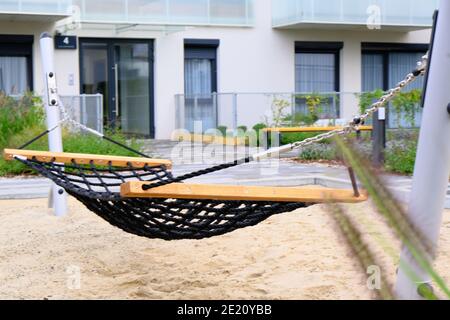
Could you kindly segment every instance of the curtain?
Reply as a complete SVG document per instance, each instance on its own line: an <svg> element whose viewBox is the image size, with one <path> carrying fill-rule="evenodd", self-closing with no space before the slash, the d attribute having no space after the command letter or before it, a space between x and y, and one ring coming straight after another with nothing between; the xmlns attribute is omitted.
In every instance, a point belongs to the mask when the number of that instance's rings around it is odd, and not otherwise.
<svg viewBox="0 0 450 320"><path fill-rule="evenodd" d="M185 64L185 93L187 96L194 95L210 95L212 91L212 83L211 74L212 70L211 61L208 59L186 59Z"/></svg>
<svg viewBox="0 0 450 320"><path fill-rule="evenodd" d="M421 60L421 57L426 53L419 53L414 52L410 53L391 53L389 56L389 86L390 88L396 85L400 81L404 79L405 75L412 71L416 66L417 61ZM391 109L389 113L389 125L391 128L400 126L403 127L411 127L410 121L406 121L404 116L400 116L400 120L397 113ZM423 77L419 77L416 81L411 84L403 90L408 91L414 89L423 89L424 81ZM416 127L420 126L421 118L421 109L418 109L415 114L415 122L414 126Z"/></svg>
<svg viewBox="0 0 450 320"><path fill-rule="evenodd" d="M335 92L336 85L335 80L335 58L335 54L331 53L299 53L295 55L296 91L298 93L328 93ZM321 112L318 118L327 119L339 117L339 104L337 96L331 95L329 99L321 103ZM296 97L295 112L305 114L309 113L305 99Z"/></svg>
<svg viewBox="0 0 450 320"><path fill-rule="evenodd" d="M362 54L362 92L368 92L373 91L377 89L383 89L383 55L379 54Z"/></svg>
<svg viewBox="0 0 450 320"><path fill-rule="evenodd" d="M212 95L212 62L208 59L185 59L185 94L186 124L188 131L193 131L194 127L194 121L201 121L203 131L216 127L215 112L215 103L214 98Z"/></svg>
<svg viewBox="0 0 450 320"><path fill-rule="evenodd" d="M335 92L335 54L309 53L300 53L296 55L296 92Z"/></svg>
<svg viewBox="0 0 450 320"><path fill-rule="evenodd" d="M15 95L24 93L28 88L27 63L26 57L8 57L0 56L0 91L2 91L9 95Z"/></svg>

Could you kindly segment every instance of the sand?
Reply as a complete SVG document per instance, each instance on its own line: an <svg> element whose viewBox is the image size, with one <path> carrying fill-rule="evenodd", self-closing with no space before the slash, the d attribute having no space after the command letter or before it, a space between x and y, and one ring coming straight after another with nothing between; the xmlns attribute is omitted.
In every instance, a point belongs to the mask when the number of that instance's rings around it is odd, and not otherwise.
<svg viewBox="0 0 450 320"><path fill-rule="evenodd" d="M366 284L366 277L323 204L272 217L259 225L207 240L169 242L142 238L127 234L111 226L86 209L74 199L70 199L70 215L63 218L54 218L46 208L46 199L33 200L0 200L0 299L371 299L376 297ZM365 232L365 237L377 254L383 274L393 282L400 245L373 211L369 203L345 206L349 214ZM441 236L439 257L436 263L436 270L450 283L449 255L450 243L450 212L446 211Z"/></svg>

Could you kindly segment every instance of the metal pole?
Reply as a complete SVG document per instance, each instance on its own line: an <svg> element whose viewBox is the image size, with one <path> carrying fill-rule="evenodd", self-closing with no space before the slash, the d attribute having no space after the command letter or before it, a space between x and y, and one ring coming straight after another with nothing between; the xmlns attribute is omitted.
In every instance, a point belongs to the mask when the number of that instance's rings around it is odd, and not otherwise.
<svg viewBox="0 0 450 320"><path fill-rule="evenodd" d="M45 32L41 36L40 43L42 62L42 66L44 77L45 90L44 99L44 103L46 115L47 128L52 128L59 124L60 118L58 95L56 81L56 75L54 65L54 45L53 40L50 34ZM56 184L52 184L51 190L52 206L56 216L64 216L67 212L67 198L64 189L60 188ZM63 152L61 128L57 128L49 133L49 150L52 152Z"/></svg>
<svg viewBox="0 0 450 320"><path fill-rule="evenodd" d="M424 109L421 127L411 196L408 213L411 221L431 247L430 260L434 258L438 241L450 171L450 146L448 142L450 135L450 116L447 110L450 100L450 91L447 86L450 73L450 41L448 41L448 30L450 30L450 1L440 1L438 15L428 76L428 82L424 100ZM406 265L408 268L400 267L395 290L399 299L419 299L423 298L418 293L419 286L431 283L431 277L418 264L413 258L410 252L404 246L401 256L401 266ZM412 270L417 279L412 279L408 275Z"/></svg>
<svg viewBox="0 0 450 320"><path fill-rule="evenodd" d="M383 166L384 162L384 154L386 143L386 123L385 108L381 108L376 112L374 113L373 120L373 159L373 164L375 167L379 167Z"/></svg>

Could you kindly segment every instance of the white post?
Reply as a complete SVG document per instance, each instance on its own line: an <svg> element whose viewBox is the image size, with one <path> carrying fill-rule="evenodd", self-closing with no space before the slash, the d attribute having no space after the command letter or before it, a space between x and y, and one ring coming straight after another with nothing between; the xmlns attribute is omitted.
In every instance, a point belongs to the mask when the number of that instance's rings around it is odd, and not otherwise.
<svg viewBox="0 0 450 320"><path fill-rule="evenodd" d="M423 114L411 196L408 214L413 224L432 247L430 254L430 260L435 254L438 241L450 171L450 116L447 110L450 100L449 80L450 76L450 41L448 41L448 33L450 29L450 1L440 1L439 10L429 71L427 89L425 96ZM423 299L418 293L418 287L422 284L431 284L431 277L418 264L413 258L410 252L404 246L401 256L401 264L408 267L399 268L398 277L395 290L399 299ZM417 278L413 279L407 274L412 271Z"/></svg>
<svg viewBox="0 0 450 320"><path fill-rule="evenodd" d="M57 88L56 83L56 75L54 67L54 46L53 39L50 34L44 32L41 36L40 43L45 89L44 100L44 104L46 112L47 126L49 129L54 127L60 122L60 114ZM67 210L67 198L64 189L60 188L56 184L52 184L51 195L53 209L56 216L62 216L66 214ZM63 150L61 129L59 127L49 133L49 150L53 152L62 152Z"/></svg>

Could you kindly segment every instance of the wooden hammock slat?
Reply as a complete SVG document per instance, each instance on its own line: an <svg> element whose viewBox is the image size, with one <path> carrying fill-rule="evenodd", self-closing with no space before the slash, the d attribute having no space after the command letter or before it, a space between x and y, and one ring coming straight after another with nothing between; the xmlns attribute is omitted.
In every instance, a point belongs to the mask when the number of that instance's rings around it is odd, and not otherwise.
<svg viewBox="0 0 450 320"><path fill-rule="evenodd" d="M368 197L365 192L361 192L361 196L355 198L353 190L320 188L288 187L237 186L228 185L194 184L174 183L158 187L145 191L142 189L143 182L136 181L122 184L121 189L121 196L131 198L169 198L201 200L199 199L216 200L270 201L277 202L293 202L322 203L327 202L356 203L366 201Z"/></svg>
<svg viewBox="0 0 450 320"><path fill-rule="evenodd" d="M160 159L145 158L120 156L87 154L69 153L64 153L41 151L6 149L4 151L4 156L6 160L13 160L13 156L22 156L31 159L34 157L38 160L44 162L48 162L53 160L54 158L56 163L63 163L70 164L74 159L77 164L89 164L91 160L96 165L107 165L110 161L114 167L127 167L129 162L133 167L141 168L146 165L153 166L165 165L167 168L171 168L172 164L170 160Z"/></svg>
<svg viewBox="0 0 450 320"><path fill-rule="evenodd" d="M287 133L292 132L290 133L305 132L325 132L342 129L344 127L334 126L329 126L327 127L291 127L269 128L264 128L263 131L268 132L276 132ZM361 131L372 131L374 127L370 126L361 126L359 127Z"/></svg>

